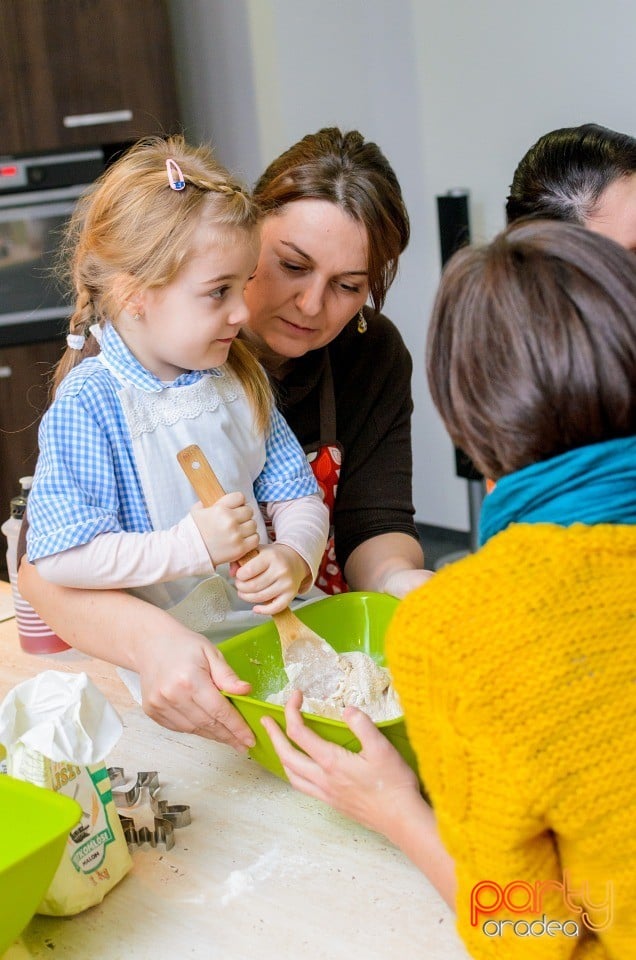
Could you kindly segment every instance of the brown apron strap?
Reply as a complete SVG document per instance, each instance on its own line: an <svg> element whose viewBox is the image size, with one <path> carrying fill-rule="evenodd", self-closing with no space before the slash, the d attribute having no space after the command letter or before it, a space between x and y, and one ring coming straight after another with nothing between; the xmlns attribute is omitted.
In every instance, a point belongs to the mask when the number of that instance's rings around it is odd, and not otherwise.
<svg viewBox="0 0 636 960"><path fill-rule="evenodd" d="M328 350L326 350L325 362L320 384L319 412L320 420L320 445L334 443L337 439L336 426L336 414L335 393L330 359Z"/></svg>

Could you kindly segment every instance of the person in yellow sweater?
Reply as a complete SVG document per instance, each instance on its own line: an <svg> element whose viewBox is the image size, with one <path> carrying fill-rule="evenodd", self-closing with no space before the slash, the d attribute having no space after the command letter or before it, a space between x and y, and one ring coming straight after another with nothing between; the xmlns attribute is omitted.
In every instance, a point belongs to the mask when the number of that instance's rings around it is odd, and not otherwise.
<svg viewBox="0 0 636 960"><path fill-rule="evenodd" d="M632 254L605 237L576 225L538 220L515 223L488 245L460 250L445 268L433 311L427 341L427 370L432 397L453 440L495 484L482 509L479 552L446 568L402 601L388 630L387 655L431 806L422 797L416 777L365 715L350 707L344 716L363 746L358 755L326 742L304 726L295 696L286 709L287 738L271 718L263 720L292 785L383 834L405 851L456 910L458 930L472 957L624 959L636 957L636 264Z"/></svg>

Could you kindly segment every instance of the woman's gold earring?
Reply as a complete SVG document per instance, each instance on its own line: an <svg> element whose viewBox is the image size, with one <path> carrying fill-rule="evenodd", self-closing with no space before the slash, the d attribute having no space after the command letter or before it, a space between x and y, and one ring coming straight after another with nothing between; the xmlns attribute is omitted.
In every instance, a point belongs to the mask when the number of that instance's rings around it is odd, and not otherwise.
<svg viewBox="0 0 636 960"><path fill-rule="evenodd" d="M362 308L359 310L358 317L357 330L359 334L363 334L368 330L368 325L365 317L364 316Z"/></svg>

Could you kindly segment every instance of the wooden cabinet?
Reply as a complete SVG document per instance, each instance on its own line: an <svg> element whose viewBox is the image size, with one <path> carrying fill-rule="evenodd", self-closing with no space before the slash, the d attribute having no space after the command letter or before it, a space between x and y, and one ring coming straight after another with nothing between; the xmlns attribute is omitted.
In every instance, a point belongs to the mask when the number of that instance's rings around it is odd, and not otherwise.
<svg viewBox="0 0 636 960"><path fill-rule="evenodd" d="M65 345L62 337L45 341L0 348L0 524L9 516L9 505L11 498L19 492L19 478L34 472L38 452L37 437L39 421L48 404L48 395L51 375ZM6 560L6 539L0 535L0 579L7 579Z"/></svg>
<svg viewBox="0 0 636 960"><path fill-rule="evenodd" d="M179 129L177 103L168 12L164 0L1 0L0 5L0 154L19 154L132 140L150 133L173 133Z"/></svg>

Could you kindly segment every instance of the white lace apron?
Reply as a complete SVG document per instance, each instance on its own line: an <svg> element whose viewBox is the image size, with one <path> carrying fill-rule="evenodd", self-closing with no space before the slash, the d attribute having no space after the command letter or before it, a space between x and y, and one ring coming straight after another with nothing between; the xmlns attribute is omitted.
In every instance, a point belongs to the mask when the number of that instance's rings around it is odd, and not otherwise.
<svg viewBox="0 0 636 960"><path fill-rule="evenodd" d="M169 529L188 513L197 498L175 455L179 450L195 442L202 448L226 492L241 490L255 513L261 543L267 540L263 519L253 493L253 482L262 470L265 460L265 439L255 431L253 412L241 387L230 373L224 371L219 375L208 374L194 384L155 392L143 391L118 378L121 385L118 395L130 431L135 459L153 529ZM205 634L216 642L263 622L238 597L226 564L211 577L203 580L191 577L129 591L162 608L195 631Z"/></svg>

